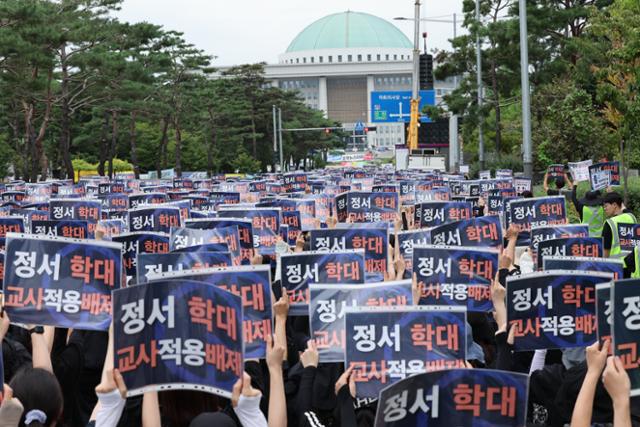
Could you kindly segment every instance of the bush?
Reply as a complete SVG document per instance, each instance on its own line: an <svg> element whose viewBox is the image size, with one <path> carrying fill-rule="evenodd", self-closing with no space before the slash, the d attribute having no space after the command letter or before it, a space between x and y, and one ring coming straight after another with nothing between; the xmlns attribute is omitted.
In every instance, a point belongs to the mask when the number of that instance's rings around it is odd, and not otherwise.
<svg viewBox="0 0 640 427"><path fill-rule="evenodd" d="M72 162L73 167L75 171L90 171L95 170L97 169L97 165L92 164L88 162L83 159L73 159Z"/></svg>
<svg viewBox="0 0 640 427"><path fill-rule="evenodd" d="M133 165L127 161L116 158L114 158L113 161L113 168L115 172L129 172L133 171ZM95 166L97 170L97 163Z"/></svg>
<svg viewBox="0 0 640 427"><path fill-rule="evenodd" d="M232 167L236 173L249 174L259 173L261 169L261 165L260 161L254 158L247 153L242 146L238 150L235 158L231 162Z"/></svg>
<svg viewBox="0 0 640 427"><path fill-rule="evenodd" d="M73 159L72 161L73 167L75 171L97 171L98 165L97 163L94 164L90 163L83 159ZM115 172L128 172L133 170L133 165L126 161L114 157L113 162L113 167Z"/></svg>
<svg viewBox="0 0 640 427"><path fill-rule="evenodd" d="M323 157L321 153L315 153L312 158L314 166L317 169L321 169L325 168L326 164L327 164Z"/></svg>

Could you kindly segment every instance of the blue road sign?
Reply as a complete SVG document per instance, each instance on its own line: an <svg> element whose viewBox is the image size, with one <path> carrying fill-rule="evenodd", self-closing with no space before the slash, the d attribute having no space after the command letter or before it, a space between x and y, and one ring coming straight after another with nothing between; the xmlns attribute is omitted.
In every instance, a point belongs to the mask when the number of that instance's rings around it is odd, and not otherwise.
<svg viewBox="0 0 640 427"><path fill-rule="evenodd" d="M357 122L355 125L355 132L364 132L365 126L366 125L362 122Z"/></svg>
<svg viewBox="0 0 640 427"><path fill-rule="evenodd" d="M375 91L371 93L371 109L372 113L371 122L378 123L401 122L410 122L410 109L411 91ZM425 105L435 105L435 90L422 90L420 93L420 101L419 108L421 112ZM422 116L420 122L432 122L428 117Z"/></svg>

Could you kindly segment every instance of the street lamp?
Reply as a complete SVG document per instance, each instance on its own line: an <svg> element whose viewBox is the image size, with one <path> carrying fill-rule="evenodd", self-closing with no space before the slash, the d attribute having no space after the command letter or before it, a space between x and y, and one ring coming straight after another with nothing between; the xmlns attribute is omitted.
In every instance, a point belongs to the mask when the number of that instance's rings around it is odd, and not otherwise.
<svg viewBox="0 0 640 427"><path fill-rule="evenodd" d="M529 66L528 55L528 43L526 5L526 0L519 0L520 39L521 67L522 115L523 137L523 168L525 177L532 178L533 173L532 154L531 129L530 106L530 88L528 70Z"/></svg>
<svg viewBox="0 0 640 427"><path fill-rule="evenodd" d="M419 44L420 32L420 0L415 0L414 21L414 39L413 62L412 92L411 109L408 144L409 150L414 150L418 148L419 105L420 100L419 95L419 72L420 50Z"/></svg>
<svg viewBox="0 0 640 427"><path fill-rule="evenodd" d="M462 152L462 148L459 144L458 133L458 115L450 115L450 133L451 137L450 142L450 157L449 164L450 168L457 170L463 159ZM447 16L452 16L453 20L447 19L440 19L443 17L431 18L423 18L419 19L420 22L439 23L453 24L453 39L457 38L457 28L458 24L456 12L452 15L444 15ZM415 18L401 17L395 17L394 20L403 21L415 21ZM453 76L454 82L454 90L458 88L458 76Z"/></svg>
<svg viewBox="0 0 640 427"><path fill-rule="evenodd" d="M482 93L483 89L482 78L481 44L479 30L478 28L476 36L476 44L477 88L478 120L479 118L478 125L479 145L478 150L480 170L484 170L484 136L483 132L482 109L483 104ZM478 25L480 25L480 13L479 0L476 0L475 4L476 20Z"/></svg>

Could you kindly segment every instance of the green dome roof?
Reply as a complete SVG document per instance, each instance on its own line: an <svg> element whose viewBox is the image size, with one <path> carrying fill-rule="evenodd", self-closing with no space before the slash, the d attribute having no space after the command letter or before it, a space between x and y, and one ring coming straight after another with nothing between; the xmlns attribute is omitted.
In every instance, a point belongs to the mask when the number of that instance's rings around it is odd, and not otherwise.
<svg viewBox="0 0 640 427"><path fill-rule="evenodd" d="M412 43L401 31L389 22L370 14L348 11L346 12L329 15L314 22L303 30L290 44L286 52L304 51L322 49L357 48L367 48L371 47L382 48L412 48Z"/></svg>

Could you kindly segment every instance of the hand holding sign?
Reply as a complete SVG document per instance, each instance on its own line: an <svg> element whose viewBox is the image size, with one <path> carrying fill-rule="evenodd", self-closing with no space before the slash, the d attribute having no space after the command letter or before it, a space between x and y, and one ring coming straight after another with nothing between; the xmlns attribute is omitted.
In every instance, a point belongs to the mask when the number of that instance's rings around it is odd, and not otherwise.
<svg viewBox="0 0 640 427"><path fill-rule="evenodd" d="M630 390L630 379L619 356L609 356L606 362L606 367L603 373L603 382L607 391L611 397L614 404L614 407L621 403L626 402L628 405Z"/></svg>
<svg viewBox="0 0 640 427"><path fill-rule="evenodd" d="M601 348L599 340L595 342L586 348L586 359L587 363L588 373L592 373L599 376L604 368L606 363L609 350L610 342L609 340L605 340Z"/></svg>
<svg viewBox="0 0 640 427"><path fill-rule="evenodd" d="M126 399L127 389L126 385L122 376L118 369L111 369L107 371L106 378L103 378L101 382L95 389L96 394L107 394L112 392L118 390L120 395L122 399Z"/></svg>
<svg viewBox="0 0 640 427"><path fill-rule="evenodd" d="M241 402L242 398L248 399L252 399L261 396L261 391L254 389L251 385L251 377L244 371L243 377L236 382L233 388L231 399L232 404L233 408L237 408Z"/></svg>
<svg viewBox="0 0 640 427"><path fill-rule="evenodd" d="M10 325L10 321L8 313L2 308L2 310L0 313L0 341L1 343L8 331Z"/></svg>
<svg viewBox="0 0 640 427"><path fill-rule="evenodd" d="M273 305L273 311L276 318L281 318L286 320L289 310L289 299L287 298L286 289L282 287L282 294L281 298L276 301Z"/></svg>
<svg viewBox="0 0 640 427"><path fill-rule="evenodd" d="M356 393L354 376L352 374L354 368L355 367L351 366L340 376L336 382L335 387L335 393L337 396L342 388L348 385L351 396L355 398L355 393Z"/></svg>
<svg viewBox="0 0 640 427"><path fill-rule="evenodd" d="M266 344L266 361L269 369L272 370L282 369L282 365L284 357L285 351L285 347L280 344L276 343L276 340L270 335L265 336Z"/></svg>
<svg viewBox="0 0 640 427"><path fill-rule="evenodd" d="M312 367L317 367L319 362L319 353L316 345L314 340L309 340L307 343L307 349L300 355L300 359L301 363L304 368L311 366Z"/></svg>

